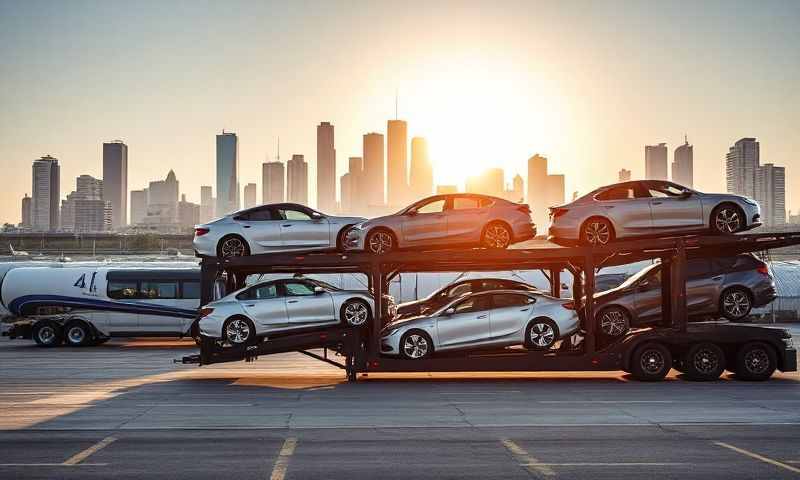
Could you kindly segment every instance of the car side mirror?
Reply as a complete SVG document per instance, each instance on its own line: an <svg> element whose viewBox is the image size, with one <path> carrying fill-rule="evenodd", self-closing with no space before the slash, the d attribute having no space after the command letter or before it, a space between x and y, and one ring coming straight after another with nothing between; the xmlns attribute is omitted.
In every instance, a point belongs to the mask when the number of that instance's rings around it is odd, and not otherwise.
<svg viewBox="0 0 800 480"><path fill-rule="evenodd" d="M679 195L680 200L681 199L687 199L691 197L692 196L692 192L688 190L684 191Z"/></svg>
<svg viewBox="0 0 800 480"><path fill-rule="evenodd" d="M315 220L320 220L324 218L325 217L321 214L317 212L312 212L311 214L311 218Z"/></svg>
<svg viewBox="0 0 800 480"><path fill-rule="evenodd" d="M325 291L322 287L318 286L314 287L314 293L317 295L324 293Z"/></svg>
<svg viewBox="0 0 800 480"><path fill-rule="evenodd" d="M407 216L412 216L412 217L417 215L419 213L415 210L411 210L406 213Z"/></svg>
<svg viewBox="0 0 800 480"><path fill-rule="evenodd" d="M443 313L444 316L449 316L455 314L455 307L451 307L451 308L446 309Z"/></svg>

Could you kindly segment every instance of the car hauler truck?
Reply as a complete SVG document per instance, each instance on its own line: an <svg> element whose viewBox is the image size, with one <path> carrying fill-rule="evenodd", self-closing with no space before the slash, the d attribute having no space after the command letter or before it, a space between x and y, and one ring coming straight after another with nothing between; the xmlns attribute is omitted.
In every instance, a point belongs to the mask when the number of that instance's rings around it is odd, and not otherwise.
<svg viewBox="0 0 800 480"><path fill-rule="evenodd" d="M248 275L271 273L301 274L322 273L362 273L367 275L378 313L366 328L334 327L317 331L285 335L244 347L228 347L210 338L201 338L200 354L183 357L182 362L204 365L229 361L252 360L261 355L297 351L338 366L346 371L348 380L355 381L358 373L389 372L558 371L625 371L644 381L661 380L674 367L691 379L712 381L728 369L744 380L765 380L776 370L795 371L797 361L791 335L784 329L723 322L688 323L686 305L686 258L709 258L764 251L800 244L800 233L717 236L687 236L623 241L600 247L558 247L546 244L539 248L485 249L422 251L398 251L376 256L365 252L268 254L220 259L205 256L201 260L201 296L203 305L211 300L215 282L222 278L227 282L229 292L242 287ZM574 279L574 301L580 315L582 341L562 343L560 348L544 351L511 348L465 351L418 360L411 360L381 355L380 331L389 320L383 295L393 277L405 272L504 271L521 269L542 271L550 280L552 296L560 297L561 272L570 271ZM658 258L662 263L662 321L654 327L632 330L618 339L608 339L596 333L594 290L596 268L625 264ZM339 363L327 355L333 350L345 360ZM323 349L323 354L315 353L311 349Z"/></svg>

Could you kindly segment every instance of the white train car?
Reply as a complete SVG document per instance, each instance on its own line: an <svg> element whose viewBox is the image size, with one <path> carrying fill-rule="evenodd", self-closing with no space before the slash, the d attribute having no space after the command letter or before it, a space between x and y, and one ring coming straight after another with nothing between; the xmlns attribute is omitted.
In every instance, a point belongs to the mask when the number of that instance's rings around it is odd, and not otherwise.
<svg viewBox="0 0 800 480"><path fill-rule="evenodd" d="M12 338L31 338L41 346L55 346L65 343L72 346L81 346L101 343L112 337L149 336L182 336L191 335L200 300L200 269L195 265L167 268L116 266L87 266L54 267L25 267L12 269L4 275L0 284L0 302L13 315L27 320L15 324L4 334Z"/></svg>

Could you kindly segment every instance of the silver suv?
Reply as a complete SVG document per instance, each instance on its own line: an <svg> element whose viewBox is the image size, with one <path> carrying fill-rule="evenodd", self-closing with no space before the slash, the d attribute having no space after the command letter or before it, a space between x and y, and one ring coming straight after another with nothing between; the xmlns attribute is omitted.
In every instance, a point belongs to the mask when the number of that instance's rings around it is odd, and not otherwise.
<svg viewBox="0 0 800 480"><path fill-rule="evenodd" d="M728 257L691 259L687 262L687 306L690 317L720 315L732 321L740 321L748 315L753 307L759 307L770 303L776 296L775 283L766 264L749 254ZM598 327L603 334L613 337L623 335L630 328L650 325L661 321L661 264L654 264L633 275L618 287L595 295Z"/></svg>

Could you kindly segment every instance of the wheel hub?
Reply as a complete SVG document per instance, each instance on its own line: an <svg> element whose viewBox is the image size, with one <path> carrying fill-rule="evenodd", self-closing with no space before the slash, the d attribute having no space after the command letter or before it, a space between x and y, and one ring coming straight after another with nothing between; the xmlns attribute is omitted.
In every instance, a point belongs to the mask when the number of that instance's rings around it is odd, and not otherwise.
<svg viewBox="0 0 800 480"><path fill-rule="evenodd" d="M369 246L370 251L374 253L379 254L387 252L391 250L392 246L392 237L388 233L382 232L377 232L370 237Z"/></svg>
<svg viewBox="0 0 800 480"><path fill-rule="evenodd" d="M608 243L610 239L610 233L608 225L603 222L590 222L585 229L585 235L588 242L593 245L604 245Z"/></svg>
<svg viewBox="0 0 800 480"><path fill-rule="evenodd" d="M231 343L243 343L249 338L250 334L250 329L246 322L242 320L235 320L230 323L226 329L226 335Z"/></svg>
<svg viewBox="0 0 800 480"><path fill-rule="evenodd" d="M708 349L701 349L695 355L693 365L695 370L700 373L707 374L713 373L717 368L719 364L719 359L716 353Z"/></svg>
<svg viewBox="0 0 800 480"><path fill-rule="evenodd" d="M230 238L224 242L221 249L223 257L235 257L244 255L244 245L242 241L236 238Z"/></svg>
<svg viewBox="0 0 800 480"><path fill-rule="evenodd" d="M428 342L422 335L412 334L407 337L404 343L404 352L411 358L420 358L426 355L428 351Z"/></svg>
<svg viewBox="0 0 800 480"><path fill-rule="evenodd" d="M68 333L69 340L73 343L81 343L85 337L85 333L83 329L79 327L71 327Z"/></svg>
<svg viewBox="0 0 800 480"><path fill-rule="evenodd" d="M717 229L726 233L734 233L739 230L741 221L739 214L735 209L725 208L718 212L715 221Z"/></svg>
<svg viewBox="0 0 800 480"><path fill-rule="evenodd" d="M484 243L490 248L504 248L508 245L510 238L508 231L504 227L498 226L493 226L488 228L484 237Z"/></svg>
<svg viewBox="0 0 800 480"><path fill-rule="evenodd" d="M756 374L760 374L766 371L769 365L769 358L766 352L761 349L752 349L745 356L745 366L749 372Z"/></svg>
<svg viewBox="0 0 800 480"><path fill-rule="evenodd" d="M611 310L606 312L605 312L601 318L601 329L606 335L613 336L621 335L625 329L625 321L624 314L617 310Z"/></svg>
<svg viewBox="0 0 800 480"><path fill-rule="evenodd" d="M641 358L641 362L640 363L643 370L648 373L653 374L660 372L664 365L664 358L660 351L654 350L649 350L644 352Z"/></svg>
<svg viewBox="0 0 800 480"><path fill-rule="evenodd" d="M47 344L52 342L55 337L55 330L49 326L45 326L40 329L38 334L39 338L43 343Z"/></svg>
<svg viewBox="0 0 800 480"><path fill-rule="evenodd" d="M358 326L363 324L366 322L368 315L367 308L363 304L359 303L350 303L345 309L345 318L347 323L354 326Z"/></svg>
<svg viewBox="0 0 800 480"><path fill-rule="evenodd" d="M553 342L555 334L551 326L545 323L538 323L531 326L530 339L533 344L540 347L545 347L549 345Z"/></svg>

